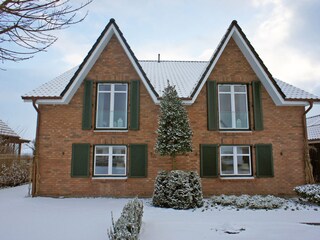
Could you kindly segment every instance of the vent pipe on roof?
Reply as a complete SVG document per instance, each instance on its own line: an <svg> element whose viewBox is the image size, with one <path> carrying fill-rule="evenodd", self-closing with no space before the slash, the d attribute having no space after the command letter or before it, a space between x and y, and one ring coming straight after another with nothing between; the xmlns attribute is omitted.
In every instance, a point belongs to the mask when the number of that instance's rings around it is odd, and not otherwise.
<svg viewBox="0 0 320 240"><path fill-rule="evenodd" d="M158 63L160 63L160 54L158 54Z"/></svg>

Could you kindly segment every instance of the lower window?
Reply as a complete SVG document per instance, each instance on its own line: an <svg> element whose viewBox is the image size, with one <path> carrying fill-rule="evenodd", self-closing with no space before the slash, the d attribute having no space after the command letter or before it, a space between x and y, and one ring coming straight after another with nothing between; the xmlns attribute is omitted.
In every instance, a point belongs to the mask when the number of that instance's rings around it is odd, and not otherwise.
<svg viewBox="0 0 320 240"><path fill-rule="evenodd" d="M94 176L125 176L126 174L126 164L127 150L126 146L118 145L97 145L96 147L95 145L94 166Z"/></svg>
<svg viewBox="0 0 320 240"><path fill-rule="evenodd" d="M220 175L223 176L248 176L252 175L251 166L251 157L250 146L221 146L220 149Z"/></svg>

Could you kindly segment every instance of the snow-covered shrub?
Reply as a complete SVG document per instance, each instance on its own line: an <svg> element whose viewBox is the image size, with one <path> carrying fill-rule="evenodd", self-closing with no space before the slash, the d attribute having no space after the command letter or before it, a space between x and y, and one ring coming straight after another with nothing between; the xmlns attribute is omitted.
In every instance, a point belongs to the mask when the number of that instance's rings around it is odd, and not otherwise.
<svg viewBox="0 0 320 240"><path fill-rule="evenodd" d="M203 206L203 198L202 191L201 182L200 178L196 172L189 172L178 170L174 170L169 172L161 171L159 172L155 182L155 185L152 202L154 206L161 207L179 209L187 209L199 207Z"/></svg>
<svg viewBox="0 0 320 240"><path fill-rule="evenodd" d="M112 219L112 226L108 232L108 236L110 240L137 240L140 230L142 222L143 208L143 203L136 198L135 199L127 203L124 207L121 214L120 218L114 223L113 216Z"/></svg>
<svg viewBox="0 0 320 240"><path fill-rule="evenodd" d="M0 187L9 186L16 186L25 183L29 181L29 167L24 164L15 161L9 166L8 166L4 164L0 167Z"/></svg>
<svg viewBox="0 0 320 240"><path fill-rule="evenodd" d="M238 208L262 209L272 209L279 208L284 205L285 201L284 199L270 195L266 196L257 195L253 196L245 195L237 196L231 195L229 196L225 195L221 195L219 196L215 196L211 197L211 201L215 204L226 206L234 206Z"/></svg>
<svg viewBox="0 0 320 240"><path fill-rule="evenodd" d="M254 197L253 195L249 201L248 208L255 209L274 209L282 207L284 205L285 201L283 198L276 197L271 195L263 196L259 195L255 195Z"/></svg>
<svg viewBox="0 0 320 240"><path fill-rule="evenodd" d="M317 204L320 205L320 184L306 184L308 185L303 185L295 187L294 190L298 195L302 197L307 199L309 201Z"/></svg>

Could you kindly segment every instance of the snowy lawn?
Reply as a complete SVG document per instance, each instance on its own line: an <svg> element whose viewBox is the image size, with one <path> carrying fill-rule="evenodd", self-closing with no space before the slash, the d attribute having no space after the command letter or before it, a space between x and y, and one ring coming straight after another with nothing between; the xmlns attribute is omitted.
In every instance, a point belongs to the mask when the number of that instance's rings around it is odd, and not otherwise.
<svg viewBox="0 0 320 240"><path fill-rule="evenodd" d="M319 239L320 233L320 226L303 224L301 223L320 223L320 207L297 205L292 202L287 203L282 209L274 210L250 210L242 209L238 210L232 207L212 206L207 201L204 207L196 210L179 210L155 208L150 205L150 199L144 199L144 208L143 223L140 235L141 240L165 240L225 239L256 239L263 240L288 239L292 240L313 239ZM111 211L113 212L115 220L119 217L123 207L129 199L99 198L69 198L61 199L39 197L35 198L26 197L28 187L25 185L20 187L0 189L0 239L5 240L89 240L107 240L107 230L111 225Z"/></svg>

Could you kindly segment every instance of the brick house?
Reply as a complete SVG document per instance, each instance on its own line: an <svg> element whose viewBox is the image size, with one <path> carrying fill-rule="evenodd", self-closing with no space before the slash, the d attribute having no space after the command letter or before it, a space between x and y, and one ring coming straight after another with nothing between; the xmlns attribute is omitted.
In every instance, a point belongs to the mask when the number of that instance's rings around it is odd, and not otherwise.
<svg viewBox="0 0 320 240"><path fill-rule="evenodd" d="M33 195L62 196L152 196L155 178L159 170L171 170L171 160L166 157L159 157L154 151L160 99L168 80L175 86L187 109L193 134L193 153L177 157L177 168L184 170L195 170L201 175L204 194L291 194L294 186L305 183L304 163L305 119L305 106L312 106L313 102L319 102L320 98L276 79L274 79L248 40L236 21L232 22L210 61L138 61L116 23L112 18L81 64L22 97L26 101L31 101L38 113L37 142L37 153L33 189Z"/></svg>

